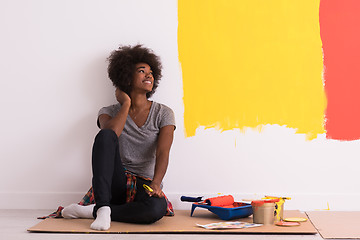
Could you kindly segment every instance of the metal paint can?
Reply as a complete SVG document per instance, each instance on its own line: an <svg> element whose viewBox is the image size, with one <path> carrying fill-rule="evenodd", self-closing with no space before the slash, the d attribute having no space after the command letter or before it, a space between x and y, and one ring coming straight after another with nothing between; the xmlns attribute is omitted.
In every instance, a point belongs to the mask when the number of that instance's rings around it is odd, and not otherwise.
<svg viewBox="0 0 360 240"><path fill-rule="evenodd" d="M256 200L251 202L251 203L253 210L253 222L259 224L270 225L274 224L276 212L275 209L276 203L280 200L276 199L271 199L267 200Z"/></svg>

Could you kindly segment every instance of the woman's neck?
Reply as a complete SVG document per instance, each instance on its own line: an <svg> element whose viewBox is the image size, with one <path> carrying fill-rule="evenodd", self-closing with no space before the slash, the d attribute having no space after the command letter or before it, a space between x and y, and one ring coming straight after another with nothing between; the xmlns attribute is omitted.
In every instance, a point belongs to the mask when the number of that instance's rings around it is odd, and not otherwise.
<svg viewBox="0 0 360 240"><path fill-rule="evenodd" d="M131 104L130 109L132 109L134 111L143 110L141 109L148 108L149 104L149 102L146 96L147 95L139 94L131 94Z"/></svg>

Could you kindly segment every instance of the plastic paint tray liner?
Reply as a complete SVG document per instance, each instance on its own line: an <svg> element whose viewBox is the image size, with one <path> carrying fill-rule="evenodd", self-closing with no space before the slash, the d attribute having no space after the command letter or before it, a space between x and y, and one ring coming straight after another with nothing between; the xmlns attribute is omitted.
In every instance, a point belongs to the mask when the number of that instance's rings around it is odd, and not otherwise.
<svg viewBox="0 0 360 240"><path fill-rule="evenodd" d="M204 208L215 214L223 220L228 220L240 218L245 218L253 214L253 212L251 204L244 203L240 202L234 202L234 207L221 207L208 205L204 204L194 203L192 204L191 215L192 216L194 211L196 207Z"/></svg>

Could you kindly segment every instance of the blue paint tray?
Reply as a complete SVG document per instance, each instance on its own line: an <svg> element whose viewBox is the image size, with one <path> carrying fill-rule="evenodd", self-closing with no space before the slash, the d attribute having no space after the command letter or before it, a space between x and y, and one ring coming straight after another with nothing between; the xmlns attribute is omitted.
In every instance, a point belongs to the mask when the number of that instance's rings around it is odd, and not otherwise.
<svg viewBox="0 0 360 240"><path fill-rule="evenodd" d="M251 204L244 203L240 202L234 202L234 206L235 207L231 208L226 207L226 208L197 203L192 203L191 216L192 216L195 209L196 208L198 207L207 209L211 212L215 214L223 220L228 220L240 218L245 218L253 214L253 212Z"/></svg>

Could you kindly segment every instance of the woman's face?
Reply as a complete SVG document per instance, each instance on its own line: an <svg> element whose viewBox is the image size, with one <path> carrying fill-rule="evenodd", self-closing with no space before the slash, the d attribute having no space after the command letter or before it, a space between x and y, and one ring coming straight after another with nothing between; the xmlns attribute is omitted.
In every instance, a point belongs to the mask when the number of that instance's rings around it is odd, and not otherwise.
<svg viewBox="0 0 360 240"><path fill-rule="evenodd" d="M132 91L144 91L145 93L150 92L152 91L154 80L153 74L151 69L149 65L145 63L138 63L135 65L135 69L134 78L132 82Z"/></svg>

